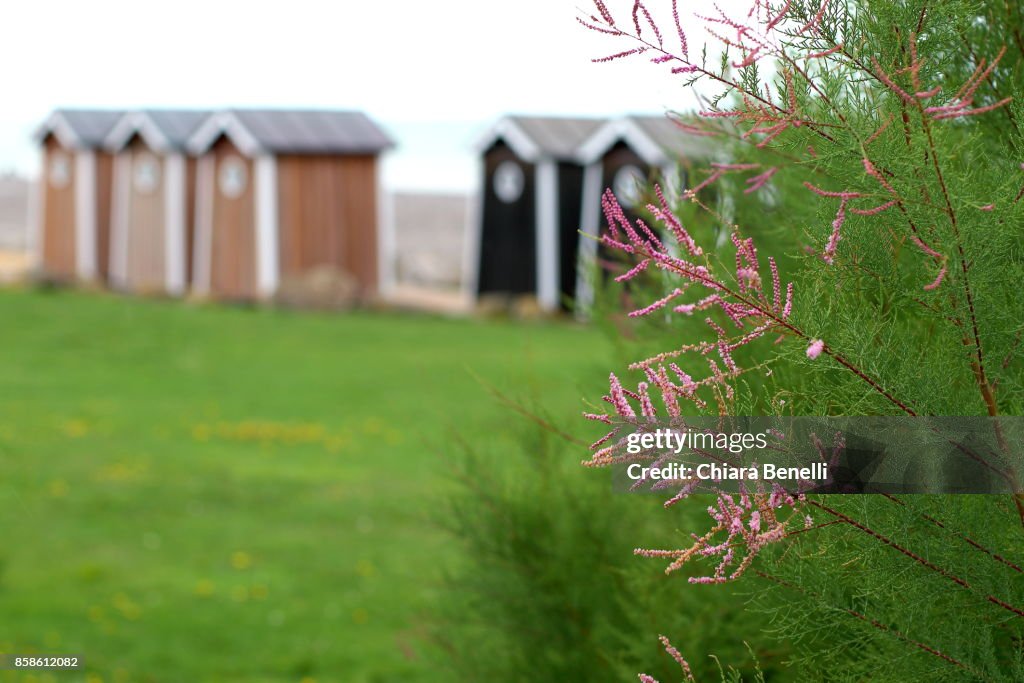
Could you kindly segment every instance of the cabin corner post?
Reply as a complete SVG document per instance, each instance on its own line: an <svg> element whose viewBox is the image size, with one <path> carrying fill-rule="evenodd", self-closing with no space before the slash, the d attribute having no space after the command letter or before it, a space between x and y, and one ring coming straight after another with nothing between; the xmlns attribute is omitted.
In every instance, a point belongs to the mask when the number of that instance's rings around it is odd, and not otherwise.
<svg viewBox="0 0 1024 683"><path fill-rule="evenodd" d="M112 184L112 203L109 251L109 278L112 286L122 288L127 287L128 240L129 240L128 228L130 205L130 188L131 158L129 154L123 152L115 155Z"/></svg>
<svg viewBox="0 0 1024 683"><path fill-rule="evenodd" d="M592 279L594 267L598 261L599 250L600 210L603 173L603 164L599 160L586 165L584 169L581 216L581 236L577 258L576 312L578 317L586 317L591 312L595 298L594 285Z"/></svg>
<svg viewBox="0 0 1024 683"><path fill-rule="evenodd" d="M75 275L81 280L88 281L95 279L97 272L97 209L96 194L97 190L96 167L96 153L92 150L79 150L75 157L74 205L75 209Z"/></svg>
<svg viewBox="0 0 1024 683"><path fill-rule="evenodd" d="M467 199L464 229L464 236L462 260L462 291L466 302L472 305L478 300L479 286L484 213L483 209L487 190L486 165L482 159L477 162L477 177L480 187L477 191L470 192Z"/></svg>
<svg viewBox="0 0 1024 683"><path fill-rule="evenodd" d="M167 156L165 164L165 203L164 207L165 239L165 285L168 293L174 295L182 295L186 288L186 216L186 163L183 155L178 153Z"/></svg>
<svg viewBox="0 0 1024 683"><path fill-rule="evenodd" d="M257 297L268 298L274 295L278 287L280 273L279 252L279 231L277 167L275 156L268 154L262 154L255 159L256 243L256 275Z"/></svg>
<svg viewBox="0 0 1024 683"><path fill-rule="evenodd" d="M45 237L45 217L47 172L47 158L44 152L42 156L42 164L35 180L29 183L29 192L28 217L26 235L27 242L26 246L29 257L29 266L34 272L43 269L44 262L43 241Z"/></svg>
<svg viewBox="0 0 1024 683"><path fill-rule="evenodd" d="M536 181L537 191L536 215L537 273L537 296L540 307L545 311L555 311L559 305L559 267L558 202L558 176L557 163L549 158L537 163Z"/></svg>
<svg viewBox="0 0 1024 683"><path fill-rule="evenodd" d="M375 161L376 202L377 240L377 252L378 262L377 285L379 294L385 297L389 296L395 289L397 280L396 273L397 250L394 217L394 193L388 190L384 184L384 160L382 156L378 156Z"/></svg>

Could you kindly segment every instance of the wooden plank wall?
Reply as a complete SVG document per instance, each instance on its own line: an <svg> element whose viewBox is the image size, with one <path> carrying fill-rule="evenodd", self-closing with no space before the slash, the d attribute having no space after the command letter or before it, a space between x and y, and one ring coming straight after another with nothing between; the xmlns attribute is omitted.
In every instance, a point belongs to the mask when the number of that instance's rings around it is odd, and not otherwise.
<svg viewBox="0 0 1024 683"><path fill-rule="evenodd" d="M197 161L193 156L188 156L185 162L186 166L185 191L185 251L184 255L185 263L185 282L189 284L193 282L194 268L194 251L196 224L196 177Z"/></svg>
<svg viewBox="0 0 1024 683"><path fill-rule="evenodd" d="M100 151L96 151L96 237L97 279L104 283L109 282L110 230L112 215L113 155Z"/></svg>
<svg viewBox="0 0 1024 683"><path fill-rule="evenodd" d="M277 159L280 266L282 279L296 276L318 266L330 266L343 270L355 278L364 294L376 291L378 273L377 248L377 159L373 156L347 156L281 155Z"/></svg>
<svg viewBox="0 0 1024 683"><path fill-rule="evenodd" d="M152 152L140 138L136 136L123 153L131 159L126 188L128 193L127 258L126 284L130 290L142 293L157 293L165 290L165 176L166 168L162 157ZM144 191L138 187L136 176L139 166L149 160L155 162L157 167L156 186L149 191Z"/></svg>
<svg viewBox="0 0 1024 683"><path fill-rule="evenodd" d="M213 176L213 215L211 255L210 292L213 297L236 300L252 299L256 297L256 250L254 186L255 182L254 165L226 137L222 137L211 149L215 162L215 170ZM246 185L240 196L234 198L225 196L220 187L220 173L225 162L232 158L240 160L246 166Z"/></svg>
<svg viewBox="0 0 1024 683"><path fill-rule="evenodd" d="M74 278L76 271L75 225L75 156L73 151L62 148L53 135L45 140L43 151L43 164L41 172L41 185L43 193L43 235L42 268L48 276L64 279ZM69 181L64 187L55 187L51 180L51 168L57 155L62 155L66 162Z"/></svg>

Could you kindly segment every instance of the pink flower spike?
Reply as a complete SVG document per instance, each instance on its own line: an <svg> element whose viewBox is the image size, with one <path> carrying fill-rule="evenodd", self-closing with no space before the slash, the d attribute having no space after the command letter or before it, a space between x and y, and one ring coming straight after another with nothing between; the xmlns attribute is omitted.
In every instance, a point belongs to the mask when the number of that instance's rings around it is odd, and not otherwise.
<svg viewBox="0 0 1024 683"><path fill-rule="evenodd" d="M841 202L835 219L832 225L833 229L830 237L822 256L823 260L830 265L834 263L834 258L838 244L841 238L841 230L846 218L846 209L847 199L843 198Z"/></svg>
<svg viewBox="0 0 1024 683"><path fill-rule="evenodd" d="M646 47L642 46L636 48L599 58L595 58L591 60L594 63L605 63L609 62L630 56L641 54L647 51Z"/></svg>
<svg viewBox="0 0 1024 683"><path fill-rule="evenodd" d="M914 98L896 84L886 72L884 71L876 58L872 57L872 61L876 71L877 78L906 102L909 104L915 104Z"/></svg>
<svg viewBox="0 0 1024 683"><path fill-rule="evenodd" d="M688 48L686 35L682 28L678 10L677 0L672 0L672 13L677 32L680 42L682 55L688 59Z"/></svg>
<svg viewBox="0 0 1024 683"><path fill-rule="evenodd" d="M861 194L856 192L848 191L839 192L835 191L827 191L817 187L808 181L804 181L803 185L816 194L823 197L849 199L857 198L861 196Z"/></svg>
<svg viewBox="0 0 1024 683"><path fill-rule="evenodd" d="M643 259L641 262L625 273L614 278L616 282L624 282L633 278L645 270L650 263L650 259Z"/></svg>
<svg viewBox="0 0 1024 683"><path fill-rule="evenodd" d="M841 43L825 51L823 51L809 54L805 56L805 59L814 59L829 56L842 50L844 45Z"/></svg>
<svg viewBox="0 0 1024 683"><path fill-rule="evenodd" d="M915 235L911 234L911 239L919 248L927 254L937 259L942 260L944 257L939 253L930 247Z"/></svg>
<svg viewBox="0 0 1024 683"><path fill-rule="evenodd" d="M676 662L679 665L685 676L687 681L694 681L690 666L678 650L674 647L666 636L662 635L659 638L665 650Z"/></svg>
<svg viewBox="0 0 1024 683"><path fill-rule="evenodd" d="M925 99L933 97L941 91L941 86L936 86L930 90L915 93L915 96L920 99Z"/></svg>
<svg viewBox="0 0 1024 683"><path fill-rule="evenodd" d="M778 170L778 167L771 167L770 169L758 175L752 177L746 180L746 184L749 186L744 190L744 194L749 194L762 188Z"/></svg>
<svg viewBox="0 0 1024 683"><path fill-rule="evenodd" d="M820 23L824 15L829 0L823 0L816 14L804 25L798 29L797 28L796 34L801 34L810 29L816 29Z"/></svg>
<svg viewBox="0 0 1024 683"><path fill-rule="evenodd" d="M610 26L614 26L615 22L613 17L605 4L602 0L594 0L594 3L598 10L601 14L605 22Z"/></svg>
<svg viewBox="0 0 1024 683"><path fill-rule="evenodd" d="M994 204L989 204L978 208L982 211L984 211L989 212L994 210Z"/></svg>
<svg viewBox="0 0 1024 683"><path fill-rule="evenodd" d="M923 289L927 291L932 291L938 288L941 284L947 271L947 268L945 264L943 264L936 278L931 284L925 285Z"/></svg>
<svg viewBox="0 0 1024 683"><path fill-rule="evenodd" d="M811 342L806 351L807 357L812 360L817 359L823 351L825 346L824 341L817 339Z"/></svg>
<svg viewBox="0 0 1024 683"><path fill-rule="evenodd" d="M771 31L781 22L791 6L791 0L787 0L780 9L776 16L768 22L765 31L766 33Z"/></svg>
<svg viewBox="0 0 1024 683"><path fill-rule="evenodd" d="M851 211L856 214L864 216L871 216L876 215L890 208L896 204L896 200L890 200L890 201L878 206L868 209L863 209L851 208Z"/></svg>

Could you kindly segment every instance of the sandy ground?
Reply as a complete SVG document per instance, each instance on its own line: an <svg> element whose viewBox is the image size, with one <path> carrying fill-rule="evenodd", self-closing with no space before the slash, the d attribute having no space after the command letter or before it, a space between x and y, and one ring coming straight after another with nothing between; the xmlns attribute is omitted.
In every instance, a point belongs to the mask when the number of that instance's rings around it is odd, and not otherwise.
<svg viewBox="0 0 1024 683"><path fill-rule="evenodd" d="M18 282L24 280L28 275L31 265L29 254L22 250L4 250L0 249L0 283L9 283Z"/></svg>

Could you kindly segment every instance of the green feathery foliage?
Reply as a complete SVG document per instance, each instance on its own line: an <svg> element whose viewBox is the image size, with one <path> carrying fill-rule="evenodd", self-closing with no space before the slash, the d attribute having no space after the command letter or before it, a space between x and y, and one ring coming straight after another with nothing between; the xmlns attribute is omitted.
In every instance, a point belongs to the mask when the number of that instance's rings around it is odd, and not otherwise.
<svg viewBox="0 0 1024 683"><path fill-rule="evenodd" d="M598 15L581 21L637 48L611 58L653 58L657 68L673 67L673 75L719 88L702 113L680 117L686 131L714 135L729 165L712 165L690 183L718 191L714 203L685 194L674 212L704 250L685 267L667 257L681 252L686 240L662 218L649 224L677 237L660 253L652 239L613 233L606 241L654 264L629 279L633 308L640 309L689 280L694 290L703 283L688 267L707 267L724 299L756 280L734 263L745 239L754 238L761 257L775 256L783 283L794 283L791 314L766 306L753 316L767 331L743 342L730 359L715 356L717 342L737 340L700 322L706 314L722 329L731 323L725 305L691 316L672 312L673 306L694 301L689 293L644 311L644 323L622 328L637 339L631 361L698 344L697 352L672 357L687 373L706 372L710 357L728 369L693 386L697 400L683 412L773 415L1020 415L1024 406L1024 364L1019 350L1024 323L1024 148L1019 123L1024 120L1024 17L1015 2L953 0L756 2L749 17L710 13L709 25L728 46L720 63L686 54L683 22L656 24L641 3L633 4L633 21L615 18L605 3L597 0ZM814 521L810 529L794 530L758 558L744 577L758 605L774 616L770 636L791 639L798 645L793 667L808 680L1024 680L1024 513L1020 496L860 496L809 496L795 505ZM610 397L620 416L632 410L614 378ZM764 267L755 284L771 294ZM638 367L662 368L658 358Z"/></svg>

